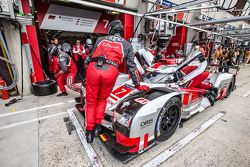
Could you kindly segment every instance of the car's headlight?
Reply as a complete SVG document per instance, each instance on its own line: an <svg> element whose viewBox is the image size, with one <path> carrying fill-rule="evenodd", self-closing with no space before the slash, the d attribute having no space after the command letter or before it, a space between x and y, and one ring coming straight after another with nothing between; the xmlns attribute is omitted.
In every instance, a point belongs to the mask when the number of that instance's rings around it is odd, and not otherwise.
<svg viewBox="0 0 250 167"><path fill-rule="evenodd" d="M130 127L132 119L132 117L126 113L120 114L116 112L114 112L114 118L113 116L114 120L112 121L117 122L122 125L128 127Z"/></svg>

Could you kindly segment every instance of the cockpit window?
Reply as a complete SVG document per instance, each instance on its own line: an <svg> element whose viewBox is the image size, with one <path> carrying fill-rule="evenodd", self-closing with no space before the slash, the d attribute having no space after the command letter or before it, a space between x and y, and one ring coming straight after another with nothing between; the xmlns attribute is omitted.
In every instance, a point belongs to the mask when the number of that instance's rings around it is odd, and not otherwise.
<svg viewBox="0 0 250 167"><path fill-rule="evenodd" d="M171 83L176 82L176 77L175 73L161 73L154 71L156 72L151 72L147 74L146 75L146 79L151 83Z"/></svg>

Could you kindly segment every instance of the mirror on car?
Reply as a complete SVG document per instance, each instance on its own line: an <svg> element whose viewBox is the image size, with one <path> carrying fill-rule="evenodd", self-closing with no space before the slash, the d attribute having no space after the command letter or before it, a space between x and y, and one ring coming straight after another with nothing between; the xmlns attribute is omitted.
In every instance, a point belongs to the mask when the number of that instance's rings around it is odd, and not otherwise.
<svg viewBox="0 0 250 167"><path fill-rule="evenodd" d="M219 3L220 8L223 10L229 10L235 8L239 1L240 0L220 0Z"/></svg>

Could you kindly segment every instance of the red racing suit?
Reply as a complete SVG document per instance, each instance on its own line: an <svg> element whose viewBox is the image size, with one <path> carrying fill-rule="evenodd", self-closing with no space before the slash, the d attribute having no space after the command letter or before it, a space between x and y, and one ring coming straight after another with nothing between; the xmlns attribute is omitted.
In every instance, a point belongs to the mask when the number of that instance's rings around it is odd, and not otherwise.
<svg viewBox="0 0 250 167"><path fill-rule="evenodd" d="M54 74L58 85L60 90L62 93L66 92L65 85L70 89L74 91L80 92L81 90L81 89L78 85L74 84L75 77L77 73L77 68L74 62L71 57L64 52L63 51L59 51L59 55L57 59L54 55L54 57L58 60L54 61Z"/></svg>
<svg viewBox="0 0 250 167"><path fill-rule="evenodd" d="M85 125L87 130L93 130L95 124L101 124L103 117L104 119L104 114L107 102L107 98L108 98L114 86L119 73L118 67L124 59L126 62L126 64L134 85L139 85L139 78L136 74L136 69L137 71L136 65L134 62L134 57L132 45L127 41L121 37L111 36L102 37L98 38L93 49L91 57L91 61L89 65L87 70L86 81L86 96L85 121ZM98 57L104 57L118 66L110 64L104 63L102 67L99 67L97 62L92 60Z"/></svg>

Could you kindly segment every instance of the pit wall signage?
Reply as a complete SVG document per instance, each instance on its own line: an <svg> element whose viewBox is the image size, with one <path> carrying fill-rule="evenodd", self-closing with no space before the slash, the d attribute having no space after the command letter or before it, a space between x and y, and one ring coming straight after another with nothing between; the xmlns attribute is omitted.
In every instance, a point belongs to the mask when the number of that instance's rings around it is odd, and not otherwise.
<svg viewBox="0 0 250 167"><path fill-rule="evenodd" d="M51 4L49 7L41 24L40 29L58 30L65 31L77 32L96 33L107 34L108 32L108 24L113 20L113 16L109 15L105 13L98 12L81 9L79 9L68 7L57 5Z"/></svg>

